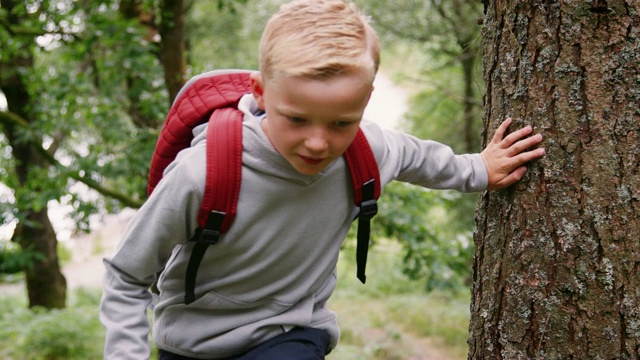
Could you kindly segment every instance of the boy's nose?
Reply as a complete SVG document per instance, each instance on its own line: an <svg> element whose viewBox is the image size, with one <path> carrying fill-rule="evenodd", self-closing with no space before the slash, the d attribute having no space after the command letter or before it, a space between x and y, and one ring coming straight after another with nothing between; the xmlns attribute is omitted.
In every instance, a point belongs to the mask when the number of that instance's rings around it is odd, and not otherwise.
<svg viewBox="0 0 640 360"><path fill-rule="evenodd" d="M328 149L328 144L329 144L326 132L322 129L314 129L307 138L305 142L305 146L311 151L317 153L322 152Z"/></svg>

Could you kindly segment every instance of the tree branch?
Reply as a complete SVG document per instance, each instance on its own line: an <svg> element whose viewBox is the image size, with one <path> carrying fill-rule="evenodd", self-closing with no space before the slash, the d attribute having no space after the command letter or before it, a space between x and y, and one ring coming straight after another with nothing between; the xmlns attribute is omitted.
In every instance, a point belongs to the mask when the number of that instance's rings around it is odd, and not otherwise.
<svg viewBox="0 0 640 360"><path fill-rule="evenodd" d="M9 111L0 111L0 124L11 125L16 125L20 127L28 129L29 127L29 123L23 118L19 115L13 112Z"/></svg>
<svg viewBox="0 0 640 360"><path fill-rule="evenodd" d="M127 195L112 189L106 188L96 181L86 176L82 176L79 171L70 169L62 164L46 149L38 142L32 141L31 144L47 161L58 169L65 175L88 186L88 187L97 191L103 195L120 201L123 205L134 208L138 208L142 206L142 202L138 200L134 199ZM0 124L18 126L31 131L28 122L20 116L10 111L0 111Z"/></svg>

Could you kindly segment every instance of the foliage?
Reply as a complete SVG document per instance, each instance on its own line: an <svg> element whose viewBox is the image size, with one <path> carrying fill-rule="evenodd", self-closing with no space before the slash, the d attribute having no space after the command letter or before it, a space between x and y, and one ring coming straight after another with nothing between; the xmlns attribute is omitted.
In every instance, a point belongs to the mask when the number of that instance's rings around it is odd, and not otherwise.
<svg viewBox="0 0 640 360"><path fill-rule="evenodd" d="M162 121L166 115L167 99L162 70L157 57L157 41L148 38L148 29L136 19L123 18L116 2L89 1L81 3L66 3L63 12L45 2L34 6L46 21L30 21L31 30L22 36L5 27L0 27L0 36L11 43L37 40L33 67L24 69L30 96L38 100L31 108L35 122L18 130L23 139L36 141L53 153L60 165L32 171L27 186L20 186L15 177L13 156L4 136L0 133L0 140L5 150L0 158L0 180L12 190L10 202L3 202L1 224L17 220L26 209L15 212L16 204L29 204L35 208L45 206L51 199L71 205L75 211L71 215L77 222L80 229L88 229L90 215L102 211L113 212L140 203L146 195L146 179L149 160ZM268 13L253 10L277 6L277 1L261 4L257 2L220 0L215 2L196 1L189 8L188 41L191 46L190 58L192 71L197 72L219 68L257 68L257 42ZM121 198L115 198L108 193L87 193L86 187L77 185L84 178L120 194ZM0 55L5 59L12 48L2 47ZM23 5L19 11L31 12ZM122 198L127 198L131 201L123 204Z"/></svg>
<svg viewBox="0 0 640 360"><path fill-rule="evenodd" d="M427 289L450 289L465 290L470 283L473 248L472 235L474 227L474 211L477 200L477 194L464 194L453 191L427 190L411 185L399 183L393 183L386 186L379 202L379 214L374 218L373 235L374 246L378 246L376 239L386 238L398 240L405 252L404 273L414 279L422 279ZM420 67L430 61L437 61L424 54L419 46L410 46L405 42L399 41L387 49L387 60L383 67L383 71L399 79L405 89L414 94L411 100L409 112L405 116L404 126L411 133L419 137L439 141L451 146L460 154L465 145L459 135L461 124L452 120L462 113L460 105L454 98L441 95L442 91L424 82L408 82L405 73L418 72ZM440 70L442 78L433 80L451 84L451 91L456 93L456 85L460 80L456 68L447 67ZM425 94L440 93L436 98ZM427 109L434 109L439 109L439 114ZM350 234L352 239L355 234L353 229Z"/></svg>
<svg viewBox="0 0 640 360"><path fill-rule="evenodd" d="M478 35L478 30L475 26L477 19L482 13L482 7L480 3L471 2L463 0L452 0L448 1L434 0L359 0L357 1L373 19L375 24L385 40L391 40L400 38L411 40L417 43L430 43L434 52L439 54L444 52L453 54L459 52L459 43L467 44Z"/></svg>
<svg viewBox="0 0 640 360"><path fill-rule="evenodd" d="M258 44L263 29L269 17L284 0L271 0L267 1L245 0L243 6L234 6L234 11L226 11L226 7L216 8L212 3L205 1L196 1L188 15L187 33L189 40L189 53L191 72L194 74L215 69L258 69Z"/></svg>
<svg viewBox="0 0 640 360"><path fill-rule="evenodd" d="M386 47L383 68L411 93L410 108L405 117L405 129L418 137L431 139L450 145L457 154L480 150L482 105L478 95L481 81L476 59L480 58L480 28L475 21L481 14L481 4L461 1L379 0L362 0L358 2L373 19L373 23ZM413 278L423 278L428 289L450 288L465 289L470 282L472 256L473 252L472 233L474 226L473 215L478 195L462 194L450 191L426 191L412 187L393 184L387 187L379 203L381 210L374 222L385 230L376 236L397 238L405 250L405 273Z"/></svg>
<svg viewBox="0 0 640 360"><path fill-rule="evenodd" d="M146 38L145 28L135 20L127 19L120 13L117 2L105 1L68 2L50 1L3 1L4 12L0 10L0 37L7 40L8 46L0 48L0 89L7 99L7 109L0 113L0 122L9 147L4 158L11 160L1 162L3 177L13 196L8 207L3 207L2 221L18 223L12 239L26 250L38 248L47 259L56 259L56 235L50 227L47 209L52 201L65 202L73 209L70 217L75 220L79 230L88 230L91 215L97 212L116 211L123 206L139 206L144 196L148 156L155 142L156 117L164 116L167 100L155 53L155 45ZM34 276L28 276L30 306L38 305L64 307L65 283L57 262L35 262L34 273L50 276L51 281L42 281ZM100 193L86 191L88 187Z"/></svg>
<svg viewBox="0 0 640 360"><path fill-rule="evenodd" d="M374 237L392 238L398 240L405 252L403 273L414 279L423 279L427 290L450 288L448 289L465 289L470 282L471 270L470 264L473 252L471 228L473 220L470 209L462 210L458 207L463 194L451 191L433 191L401 183L393 183L387 186L379 202L380 212L374 219Z"/></svg>
<svg viewBox="0 0 640 360"><path fill-rule="evenodd" d="M16 274L33 265L35 261L43 260L43 256L41 253L27 249L21 249L18 245L13 242L5 241L0 241L0 274Z"/></svg>
<svg viewBox="0 0 640 360"><path fill-rule="evenodd" d="M34 266L35 262L46 260L43 254L34 250L32 246L22 248L12 241L0 240L0 275L15 274L19 273ZM71 256L70 252L63 247L59 242L58 247L58 254L61 262L67 262Z"/></svg>
<svg viewBox="0 0 640 360"><path fill-rule="evenodd" d="M76 210L72 215L81 228L87 229L90 214L100 210L113 211L121 208L119 202L111 198L87 197L75 181L83 179L110 187L138 202L144 195L145 179L149 153L155 142L155 133L135 125L128 113L132 98L139 99L136 105L146 117L154 119L164 117L166 97L162 90L157 63L153 54L153 45L144 39L144 32L135 23L119 17L114 6L107 2L88 2L84 3L66 3L62 12L44 2L37 10L47 19L55 14L57 22L34 23L32 31L40 33L35 50L35 61L32 67L23 69L30 98L38 100L30 105L30 126L17 128L19 136L45 148L55 157L53 166L39 168L31 167L24 186L17 186L9 152L1 163L5 184L14 189L15 204L21 204L21 213L11 212L17 219L28 210L42 208L51 200L66 201ZM8 32L3 34L13 40L29 40L25 34L21 36ZM136 75L135 86L128 86L131 82L130 74ZM13 221L12 216L5 215L6 221Z"/></svg>
<svg viewBox="0 0 640 360"><path fill-rule="evenodd" d="M10 360L29 359L37 360L42 359L76 359L80 360L101 358L102 352L103 331L98 319L97 308L99 297L93 292L78 290L75 294L75 300L68 309L47 311L40 308L26 309L19 299L7 297L0 297L0 305L4 310L0 316L0 357Z"/></svg>
<svg viewBox="0 0 640 360"><path fill-rule="evenodd" d="M39 71L49 74L36 87L47 89L46 106L41 112L50 116L48 122L50 126L67 128L58 157L71 160L66 167L117 190L137 200L144 198L149 154L155 144L156 133L154 128L165 115L166 107L166 93L162 86L162 74L153 52L155 45L146 40L144 31L132 21L118 17L114 9L105 10L89 9L83 39L42 55L49 66ZM118 203L108 198L102 203L93 199L89 201L110 211L119 209ZM82 197L76 194L70 201L76 208L82 204ZM153 119L147 123L143 123L135 117ZM74 69L67 72L61 69ZM68 84L62 88L59 84Z"/></svg>
<svg viewBox="0 0 640 360"><path fill-rule="evenodd" d="M482 14L482 3L457 0L449 1L428 0L361 0L360 2L371 15L383 41L387 44L387 52L393 55L385 57L386 65L405 86L413 88L413 97L408 118L412 132L419 136L434 138L451 145L455 150L464 152L479 151L482 108L480 93L482 88L479 63L480 53L480 27L476 21Z"/></svg>
<svg viewBox="0 0 640 360"><path fill-rule="evenodd" d="M467 144L464 136L466 124L461 120L464 115L462 100L464 92L463 74L459 67L443 67L441 62L445 60L423 55L423 53L415 54L415 49L407 49L397 45L401 54L414 53L406 56L414 57L418 66L429 67L423 70L418 78L402 74L396 75L400 82L414 82L414 92L410 99L409 108L406 119L410 132L418 137L432 139L449 145L457 153L465 153L471 150L475 152L482 150L480 145L482 126L482 106L475 107L470 133L474 134L471 144ZM480 89L480 74L476 73L474 79L474 87ZM481 99L475 99L474 102L480 103Z"/></svg>
<svg viewBox="0 0 640 360"><path fill-rule="evenodd" d="M216 0L216 3L218 10L223 10L227 9L234 14L237 10L237 5L246 3L249 0Z"/></svg>

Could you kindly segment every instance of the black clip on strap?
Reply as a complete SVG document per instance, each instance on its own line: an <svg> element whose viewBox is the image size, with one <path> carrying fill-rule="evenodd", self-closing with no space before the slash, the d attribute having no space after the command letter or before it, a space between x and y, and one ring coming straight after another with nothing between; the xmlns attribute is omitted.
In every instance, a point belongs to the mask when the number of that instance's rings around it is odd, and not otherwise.
<svg viewBox="0 0 640 360"><path fill-rule="evenodd" d="M360 207L358 224L356 257L357 263L357 278L364 284L366 281L366 277L365 273L370 237L370 221L378 212L377 202L375 198L375 180L373 179L365 183L362 188L362 197Z"/></svg>
<svg viewBox="0 0 640 360"><path fill-rule="evenodd" d="M225 216L225 212L211 211L207 220L206 228L202 229L198 228L192 240L196 242L193 248L191 256L188 263L185 278L185 304L187 305L195 301L195 285L198 269L205 253L209 245L215 245L219 240L221 226Z"/></svg>

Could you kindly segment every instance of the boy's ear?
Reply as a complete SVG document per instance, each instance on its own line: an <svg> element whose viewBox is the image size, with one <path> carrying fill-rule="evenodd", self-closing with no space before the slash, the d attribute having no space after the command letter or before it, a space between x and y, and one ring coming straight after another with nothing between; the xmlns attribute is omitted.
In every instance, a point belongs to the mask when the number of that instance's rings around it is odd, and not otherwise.
<svg viewBox="0 0 640 360"><path fill-rule="evenodd" d="M265 111L264 96L264 87L261 74L260 72L254 72L250 74L250 78L251 90L259 108Z"/></svg>

